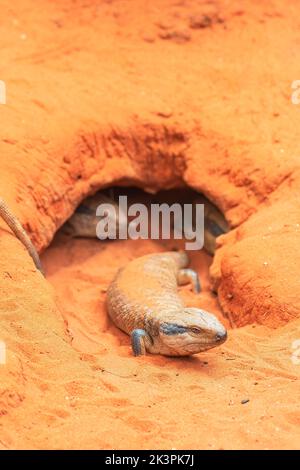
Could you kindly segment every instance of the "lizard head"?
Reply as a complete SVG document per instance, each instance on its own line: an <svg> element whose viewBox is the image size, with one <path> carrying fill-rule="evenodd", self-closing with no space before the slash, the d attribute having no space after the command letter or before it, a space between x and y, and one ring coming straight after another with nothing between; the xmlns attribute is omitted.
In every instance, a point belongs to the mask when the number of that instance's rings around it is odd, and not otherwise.
<svg viewBox="0 0 300 470"><path fill-rule="evenodd" d="M195 354L212 348L221 345L227 338L227 332L225 328L213 314L198 308L185 308L181 317L172 322L166 322L160 325L160 338L162 342L172 353L172 355L177 355L181 356Z"/></svg>

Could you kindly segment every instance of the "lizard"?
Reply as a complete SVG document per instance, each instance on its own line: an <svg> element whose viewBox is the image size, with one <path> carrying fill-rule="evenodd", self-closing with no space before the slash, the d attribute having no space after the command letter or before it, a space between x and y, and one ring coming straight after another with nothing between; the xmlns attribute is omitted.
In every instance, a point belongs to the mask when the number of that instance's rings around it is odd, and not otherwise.
<svg viewBox="0 0 300 470"><path fill-rule="evenodd" d="M0 216L7 224L16 236L22 243L25 247L33 260L37 269L43 274L44 274L41 262L37 251L29 237L26 231L17 218L11 211L8 206L6 202L0 197Z"/></svg>
<svg viewBox="0 0 300 470"><path fill-rule="evenodd" d="M170 356L189 356L213 348L223 343L227 337L226 329L213 314L198 308L186 308L177 292L177 286L188 282L192 283L195 292L199 292L200 288L197 273L188 268L188 257L186 253L182 252L167 252L142 256L131 261L124 267L120 269L107 291L107 304L108 314L118 328L131 336L132 349L135 356L145 355L146 352Z"/></svg>

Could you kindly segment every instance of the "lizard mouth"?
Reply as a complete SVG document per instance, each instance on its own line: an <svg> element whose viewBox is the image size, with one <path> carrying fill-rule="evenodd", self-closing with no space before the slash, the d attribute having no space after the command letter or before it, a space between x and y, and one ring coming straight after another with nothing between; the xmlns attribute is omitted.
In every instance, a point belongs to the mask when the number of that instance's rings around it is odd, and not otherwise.
<svg viewBox="0 0 300 470"><path fill-rule="evenodd" d="M226 334L222 334L222 336L218 337L218 339L201 342L193 341L195 342L190 342L185 346L185 350L191 352L196 349L198 353L199 352L211 349L220 345L226 341L227 337L227 332L224 333Z"/></svg>

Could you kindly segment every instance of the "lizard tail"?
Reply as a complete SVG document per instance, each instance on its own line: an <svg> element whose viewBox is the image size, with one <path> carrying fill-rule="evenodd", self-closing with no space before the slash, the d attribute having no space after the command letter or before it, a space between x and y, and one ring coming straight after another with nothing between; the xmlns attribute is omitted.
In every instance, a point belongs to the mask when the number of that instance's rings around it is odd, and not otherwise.
<svg viewBox="0 0 300 470"><path fill-rule="evenodd" d="M25 230L21 224L15 216L11 213L4 200L0 198L0 215L10 228L16 236L22 243L26 248L33 260L37 269L44 275L42 265L37 251Z"/></svg>

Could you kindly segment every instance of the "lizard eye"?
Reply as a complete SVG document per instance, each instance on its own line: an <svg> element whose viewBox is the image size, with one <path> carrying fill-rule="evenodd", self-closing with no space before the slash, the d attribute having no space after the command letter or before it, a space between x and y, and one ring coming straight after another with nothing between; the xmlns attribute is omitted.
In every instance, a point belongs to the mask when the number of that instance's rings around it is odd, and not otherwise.
<svg viewBox="0 0 300 470"><path fill-rule="evenodd" d="M196 334L200 334L201 333L201 329L197 327L193 327L189 330L192 330L190 331Z"/></svg>

